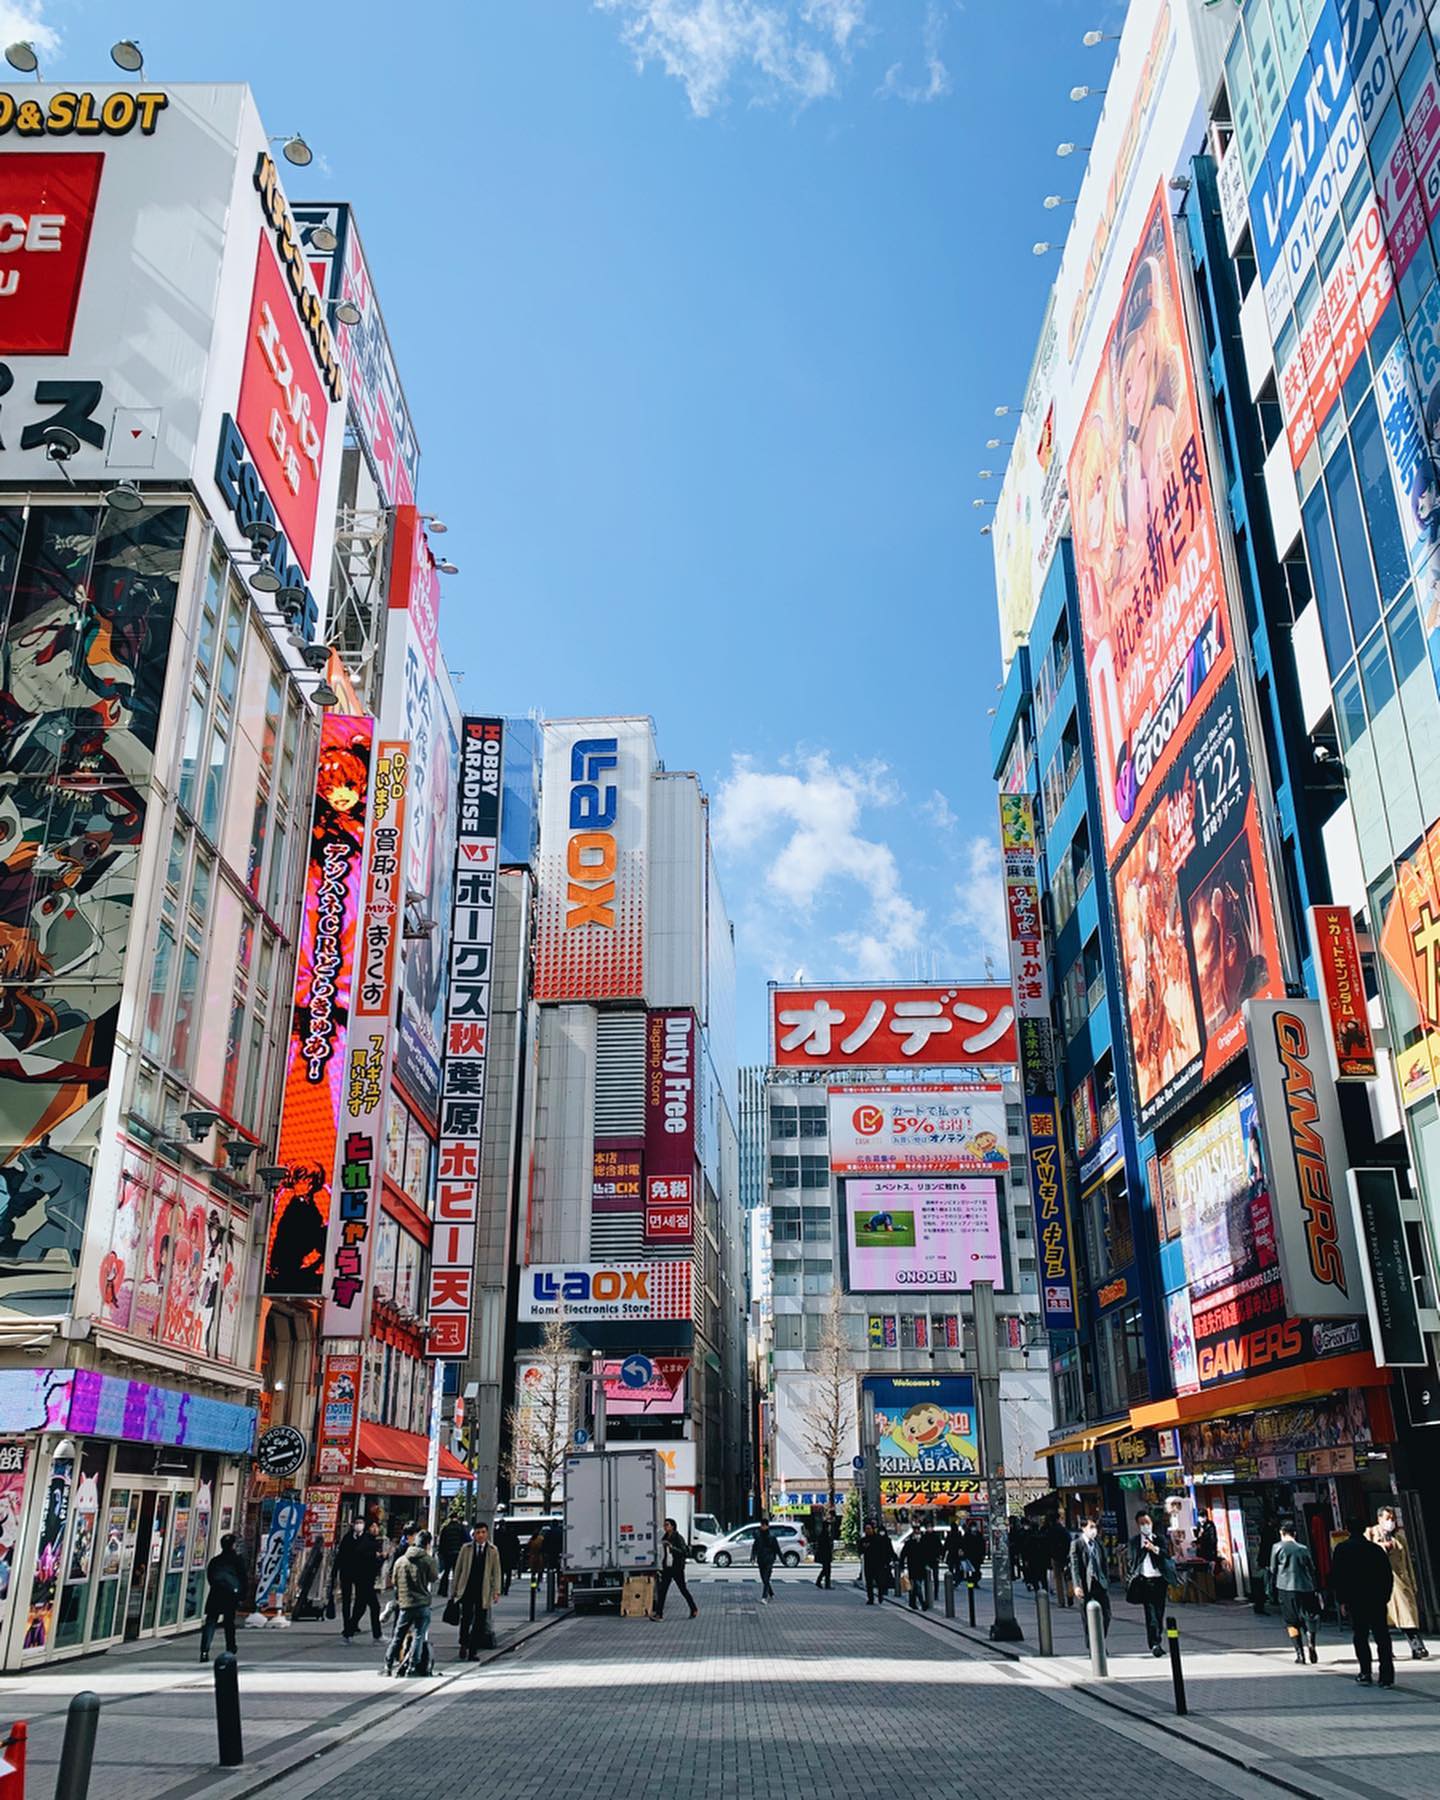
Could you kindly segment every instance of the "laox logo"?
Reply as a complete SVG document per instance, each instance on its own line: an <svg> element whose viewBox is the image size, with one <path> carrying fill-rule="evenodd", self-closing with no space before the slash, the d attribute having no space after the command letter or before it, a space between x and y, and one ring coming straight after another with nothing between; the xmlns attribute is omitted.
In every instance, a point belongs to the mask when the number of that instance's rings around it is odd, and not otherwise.
<svg viewBox="0 0 1440 1800"><path fill-rule="evenodd" d="M569 818L570 839L567 848L567 931L589 924L615 930L614 908L618 855L614 830L618 809L618 789L613 782L600 783L600 776L618 767L618 739L612 738L577 740L571 751Z"/></svg>
<svg viewBox="0 0 1440 1800"><path fill-rule="evenodd" d="M1302 1019L1294 1013L1279 1011L1274 1018L1275 1041L1282 1063L1291 1151L1297 1174L1311 1272L1315 1279L1349 1296L1324 1141L1318 1129L1319 1112L1314 1075L1307 1059L1309 1054L1308 1034Z"/></svg>
<svg viewBox="0 0 1440 1800"><path fill-rule="evenodd" d="M538 1270L533 1277L533 1294L536 1301L551 1303L559 1301L580 1302L592 1299L600 1301L629 1300L648 1301L648 1269L617 1270L601 1268L592 1275L584 1270L569 1270L560 1276Z"/></svg>

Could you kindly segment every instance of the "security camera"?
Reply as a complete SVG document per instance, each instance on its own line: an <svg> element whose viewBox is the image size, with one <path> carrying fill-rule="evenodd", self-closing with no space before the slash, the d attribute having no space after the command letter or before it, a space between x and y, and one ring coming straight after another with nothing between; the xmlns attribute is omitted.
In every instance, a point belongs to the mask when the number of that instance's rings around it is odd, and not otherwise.
<svg viewBox="0 0 1440 1800"><path fill-rule="evenodd" d="M41 438L46 446L46 455L51 461L65 463L81 449L81 441L78 435L67 427L51 424L42 431Z"/></svg>

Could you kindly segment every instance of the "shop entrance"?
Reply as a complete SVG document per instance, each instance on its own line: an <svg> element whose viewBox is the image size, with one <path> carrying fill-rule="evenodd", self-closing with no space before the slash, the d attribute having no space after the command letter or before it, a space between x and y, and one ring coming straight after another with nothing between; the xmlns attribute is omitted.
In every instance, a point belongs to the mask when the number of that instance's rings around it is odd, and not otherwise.
<svg viewBox="0 0 1440 1800"><path fill-rule="evenodd" d="M132 1506L138 1506L134 1537L134 1549L126 1605L124 1637L127 1643L154 1627L161 1579L161 1560L170 1510L170 1494L145 1488L133 1497Z"/></svg>

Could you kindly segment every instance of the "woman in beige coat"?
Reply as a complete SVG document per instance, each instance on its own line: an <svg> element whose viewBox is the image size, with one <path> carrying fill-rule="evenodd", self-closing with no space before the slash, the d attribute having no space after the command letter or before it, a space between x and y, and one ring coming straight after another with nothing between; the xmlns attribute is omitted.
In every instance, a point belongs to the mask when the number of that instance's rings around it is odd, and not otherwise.
<svg viewBox="0 0 1440 1800"><path fill-rule="evenodd" d="M1390 1627L1405 1632L1410 1644L1413 1659L1428 1658L1429 1652L1420 1633L1417 1577L1409 1548L1394 1509L1385 1505L1378 1509L1376 1524L1368 1535L1385 1551L1390 1561L1393 1577L1393 1586L1387 1614Z"/></svg>

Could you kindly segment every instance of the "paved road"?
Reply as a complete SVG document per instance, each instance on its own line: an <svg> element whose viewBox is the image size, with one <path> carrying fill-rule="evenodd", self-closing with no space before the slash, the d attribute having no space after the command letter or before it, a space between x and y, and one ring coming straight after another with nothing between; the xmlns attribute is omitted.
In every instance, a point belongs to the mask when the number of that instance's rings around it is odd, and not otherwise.
<svg viewBox="0 0 1440 1800"><path fill-rule="evenodd" d="M835 1795L903 1794L906 1800L1006 1800L1041 1789L1071 1800L1146 1800L1177 1790L1191 1800L1277 1791L1209 1761L1184 1744L1157 1750L1142 1725L1095 1716L1071 1696L1033 1684L1030 1674L888 1608L870 1608L848 1587L821 1594L798 1572L779 1581L774 1604L760 1605L758 1581L737 1573L696 1586L702 1616L691 1622L681 1605L660 1624L593 1615L568 1622L491 1668L463 1678L444 1694L267 1791L286 1800L467 1800L560 1800L832 1800Z"/></svg>

